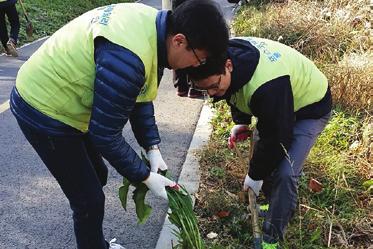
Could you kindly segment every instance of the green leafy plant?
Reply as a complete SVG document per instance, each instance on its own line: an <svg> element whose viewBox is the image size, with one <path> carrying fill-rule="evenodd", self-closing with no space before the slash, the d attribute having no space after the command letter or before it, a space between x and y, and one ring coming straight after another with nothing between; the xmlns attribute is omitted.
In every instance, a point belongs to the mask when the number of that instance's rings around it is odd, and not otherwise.
<svg viewBox="0 0 373 249"><path fill-rule="evenodd" d="M210 172L212 176L217 178L220 179L224 178L225 176L225 170L223 168L219 167L212 167L210 170Z"/></svg>
<svg viewBox="0 0 373 249"><path fill-rule="evenodd" d="M132 198L135 202L136 212L139 224L144 224L150 215L152 210L151 206L145 203L145 198L148 191L149 190L147 186L143 183L134 183L130 182L127 178L123 177L123 184L119 189L119 198L124 209L127 210L127 198L129 190L130 185L132 185L136 188L134 189ZM143 154L141 154L143 159L147 164L149 167L149 162Z"/></svg>
<svg viewBox="0 0 373 249"><path fill-rule="evenodd" d="M371 180L368 180L364 182L363 183L363 187L367 189L368 192L373 192L373 179L369 179Z"/></svg>
<svg viewBox="0 0 373 249"><path fill-rule="evenodd" d="M204 242L201 237L198 226L196 217L193 210L192 200L190 196L184 187L178 188L168 188L167 191L171 212L169 214L169 221L179 229L173 233L178 237L178 245L175 246L174 249L204 249L205 247Z"/></svg>
<svg viewBox="0 0 373 249"><path fill-rule="evenodd" d="M204 249L205 247L198 228L197 219L193 210L192 200L186 189L179 185L166 188L169 201L169 206L171 211L169 214L169 221L177 227L174 233L178 239L178 243L175 248L184 249ZM138 224L144 224L150 215L152 210L151 206L145 203L145 198L149 188L143 183L133 183L124 177L123 180L123 184L119 189L119 197L123 208L126 210L128 193L131 185L135 187L132 198L134 200L136 208L136 213L138 220ZM142 159L150 168L150 163L142 152ZM169 178L171 176L165 171L160 171L161 174Z"/></svg>

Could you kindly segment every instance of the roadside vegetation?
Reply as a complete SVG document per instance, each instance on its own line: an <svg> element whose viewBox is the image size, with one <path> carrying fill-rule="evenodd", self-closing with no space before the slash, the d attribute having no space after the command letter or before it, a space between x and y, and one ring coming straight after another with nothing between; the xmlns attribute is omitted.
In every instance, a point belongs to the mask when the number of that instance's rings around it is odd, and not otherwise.
<svg viewBox="0 0 373 249"><path fill-rule="evenodd" d="M26 22L22 9L19 3L16 4L17 10L19 14L21 26L19 37L19 45L23 45L23 44L52 34L61 27L76 17L91 9L101 6L114 3L123 2L129 2L131 1L105 0L82 0L76 1L52 0L24 0L23 2L29 18L33 25L33 36L31 40L27 39L25 30Z"/></svg>
<svg viewBox="0 0 373 249"><path fill-rule="evenodd" d="M327 76L332 89L334 106L333 115L328 125L317 141L309 156L304 168L304 174L300 180L298 210L288 229L286 240L282 243L283 248L305 249L324 248L370 248L373 244L373 185L373 32L372 28L373 6L369 6L369 0L335 0L313 1L309 0L287 1L258 1L252 1L237 14L232 26L236 36L257 36L276 40L293 47L313 60ZM213 131L209 143L200 154L202 178L195 209L199 217L200 229L207 242L207 247L213 249L230 248L234 249L247 248L251 245L251 227L246 204L241 202L238 194L242 187L242 183L247 170L247 165L242 165L234 152L228 149L226 143L232 124L229 108L224 104L213 104L215 115L212 121ZM312 193L307 186L312 178L324 184L320 193ZM248 144L241 144L239 148L244 155L248 155Z"/></svg>

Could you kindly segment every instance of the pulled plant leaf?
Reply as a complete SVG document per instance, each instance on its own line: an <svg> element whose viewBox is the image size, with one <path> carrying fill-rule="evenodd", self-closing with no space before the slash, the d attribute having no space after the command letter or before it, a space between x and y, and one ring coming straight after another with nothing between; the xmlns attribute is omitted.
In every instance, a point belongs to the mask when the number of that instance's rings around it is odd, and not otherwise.
<svg viewBox="0 0 373 249"><path fill-rule="evenodd" d="M179 229L173 231L178 239L178 245L175 246L174 249L204 249L205 245L200 233L199 230L196 217L193 208L192 200L185 188L177 184L174 188L168 187L167 189L167 193L169 201L169 206L171 210L169 214L169 219L171 223L175 225Z"/></svg>
<svg viewBox="0 0 373 249"><path fill-rule="evenodd" d="M127 200L129 189L131 185L135 187L132 198L134 200L136 209L136 213L139 225L140 224L144 224L149 217L151 213L152 209L151 206L145 203L145 198L148 191L149 190L147 186L143 183L134 183L130 182L127 178L123 177L123 184L119 189L119 198L121 202L122 207L127 211ZM142 159L147 165L149 168L149 162L143 153L141 153Z"/></svg>

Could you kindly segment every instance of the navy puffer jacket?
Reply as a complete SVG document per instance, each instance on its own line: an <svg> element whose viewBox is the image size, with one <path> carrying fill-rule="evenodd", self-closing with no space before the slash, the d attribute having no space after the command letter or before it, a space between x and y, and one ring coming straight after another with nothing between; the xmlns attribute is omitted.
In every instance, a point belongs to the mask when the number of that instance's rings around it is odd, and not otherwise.
<svg viewBox="0 0 373 249"><path fill-rule="evenodd" d="M144 83L145 68L139 57L132 52L103 38L97 38L95 44L96 79L95 80L94 95L91 118L89 128L89 134L96 147L117 171L132 181L138 182L143 180L149 175L149 171L143 162L125 140L122 134L123 126L130 120L131 125L138 143L144 148L160 143L160 140L154 116L154 110L152 102L142 103L136 103L136 99Z"/></svg>
<svg viewBox="0 0 373 249"><path fill-rule="evenodd" d="M135 103L145 80L145 69L143 63L137 55L127 49L100 37L95 40L95 46L94 57L96 65L96 76L94 84L94 96L88 134L94 145L108 162L121 174L133 182L139 182L144 180L150 175L150 170L126 141L122 134L124 126L129 120L138 143L144 148L160 143L160 139L154 116L153 102L141 103ZM45 115L25 103L15 89L11 98L11 110L15 116L43 133L56 136L64 136L68 135L81 136L83 133ZM165 44L167 11L160 11L156 19L159 74L163 72L163 67L167 65Z"/></svg>
<svg viewBox="0 0 373 249"><path fill-rule="evenodd" d="M136 99L140 92L145 80L145 69L143 63L137 55L130 51L103 38L97 38L95 41L95 52L96 74L92 111L89 129L89 134L93 142L102 154L117 171L122 175L126 176L130 181L137 182L143 181L149 176L150 172L148 168L126 141L122 134L122 129L129 119L133 131L139 145L145 148L160 143L160 139L154 116L154 107L152 102L144 103L136 103ZM168 66L165 46L166 32L166 22L169 11L159 11L156 19L157 37L158 61L159 70L158 83L160 80L163 68Z"/></svg>

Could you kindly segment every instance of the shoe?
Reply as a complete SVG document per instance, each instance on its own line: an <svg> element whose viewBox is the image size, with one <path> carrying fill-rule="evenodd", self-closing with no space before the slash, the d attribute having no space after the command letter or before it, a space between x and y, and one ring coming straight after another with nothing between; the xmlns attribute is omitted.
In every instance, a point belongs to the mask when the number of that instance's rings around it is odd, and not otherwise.
<svg viewBox="0 0 373 249"><path fill-rule="evenodd" d="M202 91L197 90L192 88L190 88L188 93L188 97L191 98L199 98L203 99L204 97L204 92Z"/></svg>
<svg viewBox="0 0 373 249"><path fill-rule="evenodd" d="M18 55L16 48L16 44L14 40L15 39L10 38L7 43L6 50L6 54L9 55L14 56L12 57L17 57Z"/></svg>
<svg viewBox="0 0 373 249"><path fill-rule="evenodd" d="M10 52L7 47L7 45L4 49L6 57L7 56L11 56Z"/></svg>
<svg viewBox="0 0 373 249"><path fill-rule="evenodd" d="M262 249L280 249L279 244L278 242L274 243L268 243L263 241L262 244Z"/></svg>
<svg viewBox="0 0 373 249"><path fill-rule="evenodd" d="M177 83L177 95L181 97L186 97L188 96L189 86L187 83L179 83L181 82Z"/></svg>
<svg viewBox="0 0 373 249"><path fill-rule="evenodd" d="M179 70L175 70L177 71L174 71L174 85L177 89L177 95L181 97L186 97L188 96L189 86L186 74Z"/></svg>
<svg viewBox="0 0 373 249"><path fill-rule="evenodd" d="M115 243L116 242L116 238L113 238L109 243L109 249L125 249L124 247L120 245Z"/></svg>
<svg viewBox="0 0 373 249"><path fill-rule="evenodd" d="M179 97L187 97L188 95L188 91L179 91L178 89L177 94Z"/></svg>

